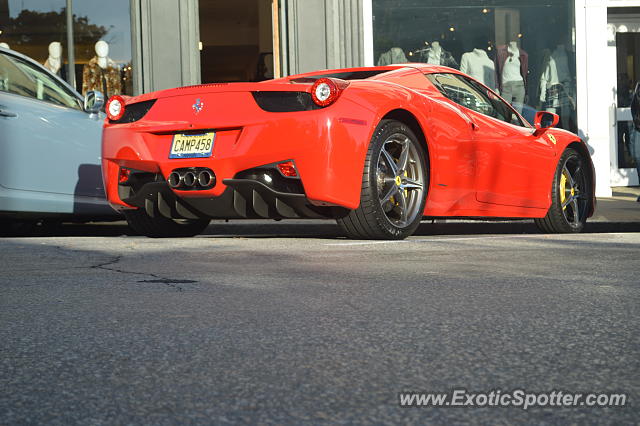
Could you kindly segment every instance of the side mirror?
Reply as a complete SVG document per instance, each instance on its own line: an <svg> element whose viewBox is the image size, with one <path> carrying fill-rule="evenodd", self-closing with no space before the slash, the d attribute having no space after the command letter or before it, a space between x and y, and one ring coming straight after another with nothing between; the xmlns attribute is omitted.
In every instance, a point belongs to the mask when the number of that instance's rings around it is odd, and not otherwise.
<svg viewBox="0 0 640 426"><path fill-rule="evenodd" d="M534 119L534 124L535 130L534 135L537 136L542 134L546 132L549 128L554 127L559 123L559 117L557 114L545 111L536 111Z"/></svg>
<svg viewBox="0 0 640 426"><path fill-rule="evenodd" d="M95 113L99 113L102 109L104 105L105 101L104 96L101 92L97 91L89 91L86 95L84 101L84 108L85 112L93 114Z"/></svg>

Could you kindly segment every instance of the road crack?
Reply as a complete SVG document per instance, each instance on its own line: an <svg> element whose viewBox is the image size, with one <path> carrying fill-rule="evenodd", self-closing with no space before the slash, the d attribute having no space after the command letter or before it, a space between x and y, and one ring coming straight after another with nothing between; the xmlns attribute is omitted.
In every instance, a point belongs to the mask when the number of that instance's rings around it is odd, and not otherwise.
<svg viewBox="0 0 640 426"><path fill-rule="evenodd" d="M115 265L123 259L124 255L118 255L107 261L88 267L91 269L99 269L124 274L142 276L150 277L153 279L139 280L136 282L141 283L159 283L164 284L180 292L184 291L183 287L176 284L191 283L196 283L197 281L193 280L175 279L161 276L156 274L145 272L128 271L126 270L110 267L110 266Z"/></svg>

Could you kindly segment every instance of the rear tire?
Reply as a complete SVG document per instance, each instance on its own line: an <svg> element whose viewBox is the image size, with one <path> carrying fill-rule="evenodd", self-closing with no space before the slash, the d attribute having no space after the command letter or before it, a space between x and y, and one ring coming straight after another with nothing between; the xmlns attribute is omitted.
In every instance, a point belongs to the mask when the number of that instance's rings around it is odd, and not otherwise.
<svg viewBox="0 0 640 426"><path fill-rule="evenodd" d="M370 144L365 161L362 179L360 206L356 209L349 212L345 217L337 219L337 223L349 238L358 239L380 239L399 240L407 237L414 233L422 218L428 189L429 175L428 160L421 142L406 124L395 120L383 120L377 127Z"/></svg>
<svg viewBox="0 0 640 426"><path fill-rule="evenodd" d="M569 147L560 157L554 178L551 191L552 203L545 217L540 219L535 219L536 226L545 233L577 233L582 231L586 223L588 210L591 202L593 188L587 168L587 163L581 154Z"/></svg>
<svg viewBox="0 0 640 426"><path fill-rule="evenodd" d="M210 222L210 219L170 219L162 216L150 217L144 209L124 211L124 215L129 225L135 231L150 238L163 238L192 237L201 233L206 229Z"/></svg>

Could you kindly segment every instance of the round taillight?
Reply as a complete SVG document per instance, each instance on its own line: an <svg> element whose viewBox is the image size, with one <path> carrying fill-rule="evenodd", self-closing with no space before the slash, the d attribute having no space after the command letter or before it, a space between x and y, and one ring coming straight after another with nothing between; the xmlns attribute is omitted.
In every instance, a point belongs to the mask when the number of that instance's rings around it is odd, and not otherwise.
<svg viewBox="0 0 640 426"><path fill-rule="evenodd" d="M313 84L311 91L312 98L315 103L320 106L323 107L330 105L336 100L345 86L340 87L334 79L326 78L320 78Z"/></svg>
<svg viewBox="0 0 640 426"><path fill-rule="evenodd" d="M117 95L111 97L108 101L106 105L106 111L108 118L112 121L116 121L120 119L124 115L125 109L125 102L123 97Z"/></svg>

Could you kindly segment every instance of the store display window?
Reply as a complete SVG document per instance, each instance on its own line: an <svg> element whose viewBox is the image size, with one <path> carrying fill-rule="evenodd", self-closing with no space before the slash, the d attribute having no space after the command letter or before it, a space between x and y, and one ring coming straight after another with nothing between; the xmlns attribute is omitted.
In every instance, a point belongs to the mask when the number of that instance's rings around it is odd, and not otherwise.
<svg viewBox="0 0 640 426"><path fill-rule="evenodd" d="M130 0L111 0L107 2L96 0L75 1L71 12L73 19L73 44L74 62L71 67L73 76L69 74L68 36L66 0L0 0L0 43L41 63L49 70L75 86L78 92L84 94L90 90L98 90L109 96L120 94L133 95L132 80L130 10Z"/></svg>
<svg viewBox="0 0 640 426"><path fill-rule="evenodd" d="M497 92L529 121L533 122L535 111L542 110L557 113L560 117L559 127L577 132L574 3L568 0L521 0L517 2L500 0L483 2L452 0L373 0L374 59L377 65L412 62L436 64L461 70Z"/></svg>

